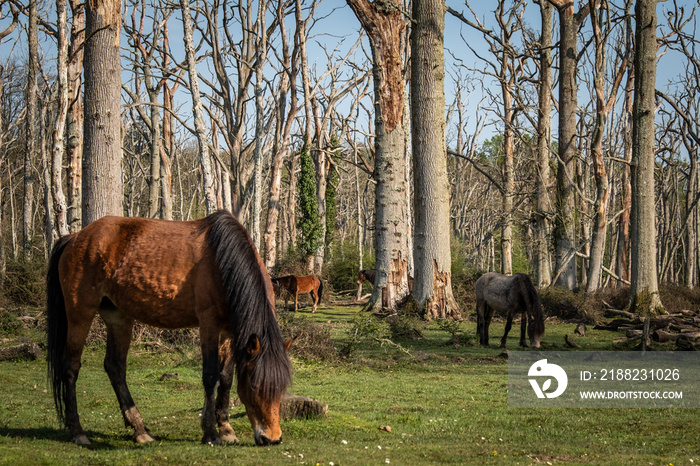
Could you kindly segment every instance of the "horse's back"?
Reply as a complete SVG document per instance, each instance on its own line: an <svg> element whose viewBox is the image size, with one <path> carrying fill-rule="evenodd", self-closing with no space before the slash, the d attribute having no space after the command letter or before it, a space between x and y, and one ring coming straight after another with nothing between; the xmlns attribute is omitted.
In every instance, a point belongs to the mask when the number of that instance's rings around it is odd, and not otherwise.
<svg viewBox="0 0 700 466"><path fill-rule="evenodd" d="M89 225L75 235L61 257L60 270L62 286L67 298L76 305L83 303L87 306L94 306L95 301L101 303L106 298L119 310L130 317L155 326L177 328L197 325L195 306L213 306L223 298L215 285L218 275L212 255L208 249L201 221L183 222L137 218L103 217ZM202 299L212 301L205 304Z"/></svg>
<svg viewBox="0 0 700 466"><path fill-rule="evenodd" d="M507 312L511 304L509 297L513 277L508 276L495 272L488 272L479 277L475 283L475 289L477 301L481 301L485 302L496 311L503 312Z"/></svg>

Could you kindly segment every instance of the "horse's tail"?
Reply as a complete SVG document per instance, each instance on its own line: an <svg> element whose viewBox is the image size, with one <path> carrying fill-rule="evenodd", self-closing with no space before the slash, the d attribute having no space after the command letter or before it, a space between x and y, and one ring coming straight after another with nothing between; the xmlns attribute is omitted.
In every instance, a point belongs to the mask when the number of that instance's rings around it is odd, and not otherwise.
<svg viewBox="0 0 700 466"><path fill-rule="evenodd" d="M322 302L321 301L323 289L323 281L319 279L319 285L317 293L318 295L318 303Z"/></svg>
<svg viewBox="0 0 700 466"><path fill-rule="evenodd" d="M47 374L53 392L54 402L58 417L62 423L65 419L65 410L64 399L66 394L67 384L65 377L67 359L65 357L68 327L64 297L60 282L58 266L60 258L73 236L64 236L58 240L53 249L50 257L47 278Z"/></svg>
<svg viewBox="0 0 700 466"><path fill-rule="evenodd" d="M527 294L528 306L532 314L533 320L532 326L536 335L542 335L544 332L544 315L542 303L538 293L533 283L527 274L522 274L523 280Z"/></svg>

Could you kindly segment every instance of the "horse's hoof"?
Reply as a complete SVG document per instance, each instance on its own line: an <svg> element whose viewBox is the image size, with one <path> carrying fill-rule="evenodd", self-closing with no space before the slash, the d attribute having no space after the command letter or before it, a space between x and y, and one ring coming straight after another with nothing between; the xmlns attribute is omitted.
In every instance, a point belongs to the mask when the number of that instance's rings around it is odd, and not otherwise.
<svg viewBox="0 0 700 466"><path fill-rule="evenodd" d="M206 437L206 436L202 438L202 443L214 446L217 446L222 444L222 439L219 437Z"/></svg>
<svg viewBox="0 0 700 466"><path fill-rule="evenodd" d="M155 441L155 439L148 433L143 433L145 434L136 435L134 436L134 440L136 443L143 444Z"/></svg>
<svg viewBox="0 0 700 466"><path fill-rule="evenodd" d="M221 435L221 439L223 442L230 443L239 443L239 440L235 434L235 433L231 432L229 433L222 433Z"/></svg>
<svg viewBox="0 0 700 466"><path fill-rule="evenodd" d="M81 434L74 436L71 440L74 444L86 446L91 445L91 443L85 434Z"/></svg>

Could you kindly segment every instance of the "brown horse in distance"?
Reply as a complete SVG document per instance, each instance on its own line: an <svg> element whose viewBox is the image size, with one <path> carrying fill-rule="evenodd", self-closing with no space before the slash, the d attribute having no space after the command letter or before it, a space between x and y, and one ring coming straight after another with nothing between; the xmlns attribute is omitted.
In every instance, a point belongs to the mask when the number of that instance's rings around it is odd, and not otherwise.
<svg viewBox="0 0 700 466"><path fill-rule="evenodd" d="M312 313L315 313L322 297L323 285L319 278L314 275L301 276L291 275L271 279L274 287L285 290L294 298L295 312L298 311L298 294L310 293L313 301L313 308ZM285 295L285 309L287 304L287 295Z"/></svg>
<svg viewBox="0 0 700 466"><path fill-rule="evenodd" d="M273 288L266 270L246 230L230 213L221 211L196 221L178 222L138 218L105 217L90 224L79 233L61 238L52 251L47 279L48 342L47 347L48 374L59 419L65 423L72 441L78 444L91 444L79 420L76 387L84 345L94 318L98 312L108 328L104 366L117 397L125 423L134 429L134 440L140 443L153 441L133 400L126 382L127 356L135 320L164 329L199 327L202 356L202 375L205 397L201 421L203 443L236 442L237 438L229 422L230 391L235 373L239 398L246 409L257 445L278 444L281 440L279 413L281 398L291 380L291 366L275 315Z"/></svg>

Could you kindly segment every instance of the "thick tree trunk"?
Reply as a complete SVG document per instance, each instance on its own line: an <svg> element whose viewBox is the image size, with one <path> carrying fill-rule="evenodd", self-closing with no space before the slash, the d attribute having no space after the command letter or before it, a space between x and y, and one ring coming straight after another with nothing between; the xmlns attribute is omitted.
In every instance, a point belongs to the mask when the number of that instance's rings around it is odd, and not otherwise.
<svg viewBox="0 0 700 466"><path fill-rule="evenodd" d="M654 165L655 155L655 134L654 129L656 62L657 43L656 30L657 19L656 12L656 0L638 0L635 7L636 26L635 31L636 44L635 53L635 79L633 121L633 156L631 168L632 175L631 256L631 292L630 311L638 313L642 316L654 315L663 311L658 289L655 207Z"/></svg>
<svg viewBox="0 0 700 466"><path fill-rule="evenodd" d="M413 155L414 209L416 220L414 234L414 278L413 295L427 318L461 317L452 293L451 279L449 188L445 140L444 45L444 2L437 0L413 0L413 18L411 72L411 103Z"/></svg>
<svg viewBox="0 0 700 466"><path fill-rule="evenodd" d="M577 287L576 258L573 252L576 240L575 231L575 179L577 108L576 66L577 62L577 34L578 24L574 15L574 3L563 0L558 4L560 21L559 80L559 119L557 183L556 196L556 211L554 237L556 254L557 286L570 290Z"/></svg>
<svg viewBox="0 0 700 466"><path fill-rule="evenodd" d="M121 27L121 0L92 0L87 2L86 18L85 67L84 75L85 80L84 162L83 181L83 227L106 215L123 215L122 201L123 197L121 155L121 116L120 112L121 66L119 52L119 38Z"/></svg>
<svg viewBox="0 0 700 466"><path fill-rule="evenodd" d="M367 0L347 0L368 35L372 51L375 101L375 157L374 178L376 182L375 215L375 250L377 275L372 295L365 309L376 310L382 307L393 309L408 293L407 257L409 253L407 245L405 161L404 154L405 146L403 120L405 86L403 81L400 49L401 35L406 25L401 8L401 2L396 0L371 3Z"/></svg>

